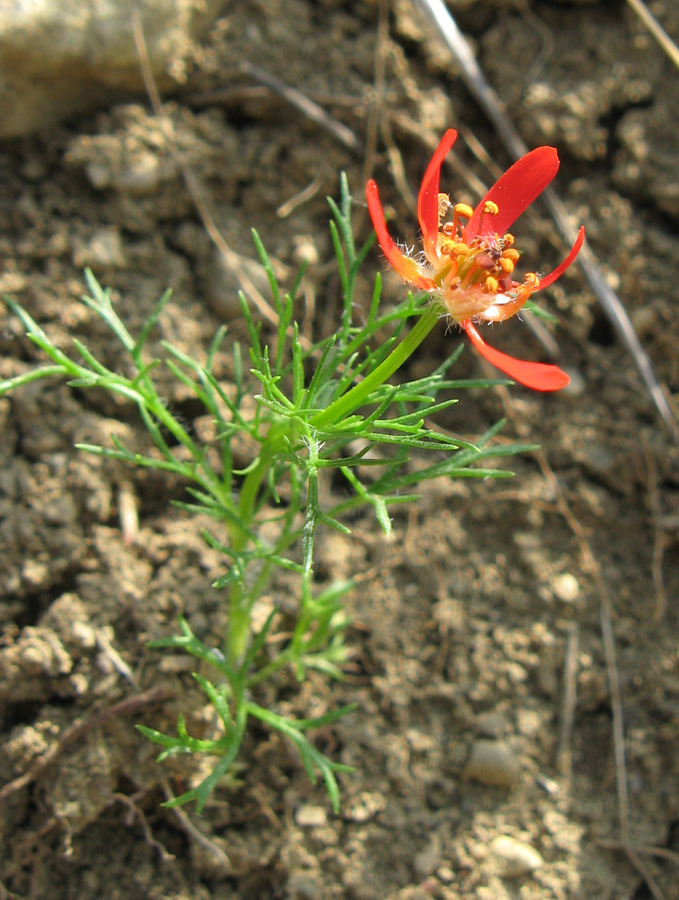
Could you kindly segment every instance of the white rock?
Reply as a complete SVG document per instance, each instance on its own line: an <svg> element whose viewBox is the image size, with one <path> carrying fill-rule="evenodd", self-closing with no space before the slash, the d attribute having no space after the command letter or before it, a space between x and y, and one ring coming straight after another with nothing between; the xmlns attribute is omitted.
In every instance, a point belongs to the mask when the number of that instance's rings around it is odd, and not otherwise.
<svg viewBox="0 0 679 900"><path fill-rule="evenodd" d="M580 591L579 583L575 577L569 573L563 573L554 577L552 581L552 588L557 598L563 602L568 603L572 603L578 598Z"/></svg>
<svg viewBox="0 0 679 900"><path fill-rule="evenodd" d="M518 777L520 766L520 761L517 755L509 745L503 741L477 739L474 744L468 761L464 769L464 777L484 784L502 787L509 787L515 783Z"/></svg>
<svg viewBox="0 0 679 900"><path fill-rule="evenodd" d="M131 27L128 3L117 0L3 0L0 4L0 70L2 77L0 96L0 138L17 137L45 128L63 119L139 92L143 87L137 52ZM194 41L214 20L225 4L225 0L136 0L148 49L152 71L161 89L167 89L181 81Z"/></svg>
<svg viewBox="0 0 679 900"><path fill-rule="evenodd" d="M226 322L242 315L238 293L242 286L237 273L230 262L216 247L206 268L204 283L205 296L212 310ZM266 297L269 291L269 285L265 269L259 262L251 258L239 255L236 260L238 266L259 292Z"/></svg>
<svg viewBox="0 0 679 900"><path fill-rule="evenodd" d="M492 841L489 848L490 852L498 863L502 876L510 878L525 875L537 869L543 865L543 860L539 852L530 845L510 836L502 835Z"/></svg>
<svg viewBox="0 0 679 900"><path fill-rule="evenodd" d="M116 226L102 226L94 231L89 241L85 242L75 241L72 257L75 266L80 269L86 267L90 268L97 273L115 269L125 268L126 264L122 240L120 232Z"/></svg>
<svg viewBox="0 0 679 900"><path fill-rule="evenodd" d="M583 395L587 389L587 383L582 373L574 368L569 367L565 367L566 371L570 378L569 384L565 387L561 393L564 395L572 397L579 397Z"/></svg>
<svg viewBox="0 0 679 900"><path fill-rule="evenodd" d="M303 827L321 827L327 824L327 813L324 807L306 804L299 807L295 813L295 821L298 826Z"/></svg>

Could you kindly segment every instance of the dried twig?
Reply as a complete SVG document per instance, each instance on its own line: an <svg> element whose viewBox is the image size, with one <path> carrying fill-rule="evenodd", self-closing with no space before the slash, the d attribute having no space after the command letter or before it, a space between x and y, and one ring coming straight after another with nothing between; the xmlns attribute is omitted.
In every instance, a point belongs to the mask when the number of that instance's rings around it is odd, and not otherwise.
<svg viewBox="0 0 679 900"><path fill-rule="evenodd" d="M643 23L675 66L679 69L679 49L648 8L641 0L627 0L628 4Z"/></svg>
<svg viewBox="0 0 679 900"><path fill-rule="evenodd" d="M573 512L544 451L538 448L534 454L543 475L550 487L557 509L571 529L579 548L583 570L591 577L599 600L601 631L609 688L613 728L613 745L615 764L619 823L621 839L620 843L630 861L656 900L665 900L663 893L637 852L630 835L629 799L625 748L623 707L612 620L613 606L605 579L587 538L585 530ZM529 431L515 412L510 395L506 388L498 388L508 413L518 433L524 437Z"/></svg>
<svg viewBox="0 0 679 900"><path fill-rule="evenodd" d="M113 705L76 719L40 757L36 759L31 768L17 778L0 788L0 800L4 799L24 787L37 780L44 772L62 753L66 748L91 730L104 724L109 720L119 716L132 714L142 707L160 702L168 698L171 694L165 687L157 686L143 693L128 697Z"/></svg>
<svg viewBox="0 0 679 900"><path fill-rule="evenodd" d="M163 114L162 103L152 71L140 16L135 0L128 0L133 33L143 79L153 112L157 119L160 129L169 151L182 176L207 233L215 245L221 252L227 264L237 277L243 291L263 316L271 323L278 325L278 316L257 289L245 271L238 254L229 247L220 232L210 212L202 191L192 170L185 162L174 141Z"/></svg>
<svg viewBox="0 0 679 900"><path fill-rule="evenodd" d="M127 481L123 481L119 484L118 491L118 509L121 531L125 545L129 547L134 545L138 537L139 525L138 509L137 502L133 487L131 483Z"/></svg>
<svg viewBox="0 0 679 900"><path fill-rule="evenodd" d="M277 209L277 214L279 218L286 218L298 207L312 199L319 191L325 179L326 173L326 166L322 162L320 170L311 183L296 195L285 201Z"/></svg>
<svg viewBox="0 0 679 900"><path fill-rule="evenodd" d="M126 824L129 828L135 817L139 820L146 843L151 847L156 850L162 863L167 863L176 859L175 855L169 852L162 843L153 837L153 833L144 813L135 801L135 798L122 793L113 793L113 799L124 805L128 810L128 814Z"/></svg>
<svg viewBox="0 0 679 900"><path fill-rule="evenodd" d="M653 856L668 860L676 865L679 865L679 854L665 847L660 847L652 845L635 845L634 848L639 855L649 856ZM602 839L598 839L594 842L602 848L619 850L624 849L620 842Z"/></svg>
<svg viewBox="0 0 679 900"><path fill-rule="evenodd" d="M103 655L108 659L117 672L121 675L139 692L140 687L134 674L130 668L110 642L103 629L95 629L95 636L98 648Z"/></svg>
<svg viewBox="0 0 679 900"><path fill-rule="evenodd" d="M172 807L172 811L179 822L183 830L194 840L212 854L228 874L238 874L234 870L231 862L227 854L206 835L201 832L192 822L187 814L179 807ZM168 801L176 799L167 780L163 779L161 782L165 796Z"/></svg>
<svg viewBox="0 0 679 900"><path fill-rule="evenodd" d="M272 90L301 112L308 118L326 130L353 152L362 155L363 150L359 141L355 134L346 126L332 118L325 110L297 89L286 84L275 76L246 60L240 63L241 70Z"/></svg>
<svg viewBox="0 0 679 900"><path fill-rule="evenodd" d="M457 24L442 0L413 0L427 15L444 39L449 49L460 65L465 83L492 123L511 155L515 157L523 156L529 150L506 115L503 104L487 80ZM675 441L679 441L679 423L655 375L652 364L638 338L627 313L617 295L608 285L596 259L586 245L577 257L586 277L602 308L631 354L653 401ZM558 229L565 242L570 245L576 236L569 221L567 211L553 190L548 188L543 195Z"/></svg>
<svg viewBox="0 0 679 900"><path fill-rule="evenodd" d="M404 114L397 112L391 112L390 119L395 128L405 135L419 141L430 153L434 152L440 139L440 135L428 135L423 132L422 127ZM465 163L454 154L449 154L443 163L458 175L463 178L466 185L480 197L486 193L487 187L468 167Z"/></svg>
<svg viewBox="0 0 679 900"><path fill-rule="evenodd" d="M663 564L664 554L669 542L667 533L663 527L661 508L658 486L658 476L656 463L650 448L645 445L646 475L646 486L648 491L650 512L653 524L654 544L652 566L652 574L655 590L655 604L653 614L653 620L658 623L664 618L667 602L667 598L663 575Z"/></svg>
<svg viewBox="0 0 679 900"><path fill-rule="evenodd" d="M367 115L366 140L366 149L363 173L363 184L373 175L374 162L377 146L377 138L381 117L381 109L384 97L384 90L386 70L386 51L389 31L388 26L388 0L379 0L378 7L378 22L374 55L374 73L373 77L374 95L373 102L369 105Z"/></svg>

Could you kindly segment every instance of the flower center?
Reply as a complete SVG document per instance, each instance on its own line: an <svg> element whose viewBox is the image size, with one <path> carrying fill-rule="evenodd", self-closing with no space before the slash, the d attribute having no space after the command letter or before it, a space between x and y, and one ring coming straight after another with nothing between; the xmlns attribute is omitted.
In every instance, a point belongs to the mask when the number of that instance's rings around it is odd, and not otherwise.
<svg viewBox="0 0 679 900"><path fill-rule="evenodd" d="M521 253L514 247L514 235L507 233L501 236L493 232L465 237L461 220L469 220L475 211L467 204L459 203L453 206L447 194L438 194L439 232L437 243L437 259L430 261L434 268L434 280L441 290L443 302L452 318L458 322L473 318L481 318L490 321L500 321L517 313L540 283L536 273L528 273L521 282L514 281L513 274ZM486 201L477 231L481 233L484 217L498 215L498 206L492 201ZM452 222L441 222L452 207L453 213Z"/></svg>

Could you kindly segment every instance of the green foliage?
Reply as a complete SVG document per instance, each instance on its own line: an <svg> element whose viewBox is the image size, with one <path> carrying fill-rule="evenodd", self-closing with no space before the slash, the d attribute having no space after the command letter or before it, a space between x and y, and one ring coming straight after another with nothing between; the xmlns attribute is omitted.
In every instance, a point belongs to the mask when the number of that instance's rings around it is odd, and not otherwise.
<svg viewBox="0 0 679 900"><path fill-rule="evenodd" d="M72 357L58 348L24 308L8 297L6 303L51 363L0 382L0 396L40 378L59 376L81 389L104 389L134 402L153 444L148 453L133 452L112 436L112 446L79 445L84 451L136 465L174 472L186 485L188 500L179 504L186 512L209 514L219 534L204 533L206 542L223 555L225 570L214 586L224 591L228 608L228 630L211 647L203 643L182 618L178 633L154 645L187 653L197 660L196 680L212 706L220 736L210 740L191 736L181 716L174 736L141 725L140 731L163 748L159 760L178 753L208 754L218 761L203 783L172 801L175 805L194 799L200 811L219 781L232 773L249 721L254 718L286 736L296 747L310 779L322 774L334 810L340 806L336 774L349 771L318 752L307 736L308 730L330 726L350 709L345 706L319 719L291 720L254 702L257 686L287 666L302 680L309 668L339 679L347 656L344 600L352 582L321 587L315 582L314 546L320 528L349 533L342 515L361 507L371 508L386 535L391 532L390 508L417 500L411 488L431 478L506 477L510 472L481 465L490 457L507 456L530 447L492 444L498 425L472 444L437 429L430 420L458 401L452 392L498 383L484 380L460 381L447 377L457 353L426 377L393 385L390 381L436 323L440 314L423 295L409 296L396 306L382 307L379 276L364 321L355 318L355 278L373 240L357 250L351 226L351 198L344 178L339 205L331 201L331 230L344 301L336 332L308 348L301 342L294 316L295 297L303 272L288 293L281 288L260 237L253 231L256 250L267 275L279 326L267 336L242 295L240 300L249 343L229 347L236 371L229 390L214 376L214 364L227 334L220 328L202 363L165 341L162 359L148 357L147 341L171 295L165 293L135 339L114 310L110 291L102 289L90 271L86 273L88 293L82 300L107 326L130 358L124 375L106 368L83 342L74 337ZM165 404L154 381L154 371L163 364L192 393L216 425L216 450L199 442ZM281 568L299 577L298 608L293 623L274 607L260 631L253 631L253 609ZM351 496L326 509L321 502L320 481L336 470L344 477ZM254 450L248 465L240 470L234 467L233 440L245 436ZM433 462L415 471L408 465L412 452L434 451ZM378 340L389 329L391 337Z"/></svg>

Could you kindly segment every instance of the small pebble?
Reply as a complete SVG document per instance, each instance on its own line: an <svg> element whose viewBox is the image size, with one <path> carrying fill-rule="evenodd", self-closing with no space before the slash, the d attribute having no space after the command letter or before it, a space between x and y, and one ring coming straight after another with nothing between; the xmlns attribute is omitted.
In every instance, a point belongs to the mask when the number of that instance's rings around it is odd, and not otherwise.
<svg viewBox="0 0 679 900"><path fill-rule="evenodd" d="M509 836L503 835L494 839L490 845L489 850L499 864L502 876L512 878L527 874L543 866L543 860L539 852L534 849L531 845Z"/></svg>
<svg viewBox="0 0 679 900"><path fill-rule="evenodd" d="M78 269L87 267L96 272L106 271L115 268L120 269L125 268L126 263L121 235L117 227L113 226L104 226L95 230L87 243L77 243L73 251L73 262Z"/></svg>
<svg viewBox="0 0 679 900"><path fill-rule="evenodd" d="M579 397L583 395L588 387L584 377L579 371L570 368L566 370L570 378L570 382L560 393L567 396L574 397Z"/></svg>
<svg viewBox="0 0 679 900"><path fill-rule="evenodd" d="M295 264L300 265L304 264L313 266L318 264L319 260L319 253L314 242L312 237L308 235L297 235L293 237L293 257Z"/></svg>
<svg viewBox="0 0 679 900"><path fill-rule="evenodd" d="M98 190L103 190L111 184L112 174L110 167L104 163L96 162L91 162L85 168L85 172L88 179L93 187Z"/></svg>
<svg viewBox="0 0 679 900"><path fill-rule="evenodd" d="M205 296L212 310L223 320L228 321L241 317L241 308L238 293L242 286L238 274L233 267L231 259L227 259L220 250L215 249L206 267L204 284ZM263 295L268 296L269 286L265 268L258 262L243 255L235 258L238 265L244 274Z"/></svg>
<svg viewBox="0 0 679 900"><path fill-rule="evenodd" d="M611 450L606 446L600 443L594 442L588 442L583 452L582 461L583 465L592 473L598 477L603 478L614 476L619 470L619 460Z"/></svg>
<svg viewBox="0 0 679 900"><path fill-rule="evenodd" d="M361 823L368 821L373 818L384 810L386 806L386 800L382 795L376 792L363 791L346 810L346 818L351 821Z"/></svg>
<svg viewBox="0 0 679 900"><path fill-rule="evenodd" d="M571 603L575 601L579 595L580 589L577 579L571 573L564 573L555 577L552 581L552 589L556 597L563 602L567 603Z"/></svg>
<svg viewBox="0 0 679 900"><path fill-rule="evenodd" d="M298 826L303 827L321 827L327 824L327 813L324 807L311 805L302 805L297 810L295 814L295 821Z"/></svg>
<svg viewBox="0 0 679 900"><path fill-rule="evenodd" d="M440 866L436 871L436 875L439 880L444 884L449 884L453 882L455 878L455 873L453 869L445 864Z"/></svg>
<svg viewBox="0 0 679 900"><path fill-rule="evenodd" d="M96 644L96 638L95 629L88 623L81 621L74 621L71 627L71 636L74 642L84 649L92 649Z"/></svg>
<svg viewBox="0 0 679 900"><path fill-rule="evenodd" d="M549 795L555 795L559 793L560 787L558 781L540 773L535 774L535 782Z"/></svg>
<svg viewBox="0 0 679 900"><path fill-rule="evenodd" d="M195 669L195 664L192 658L187 656L173 655L162 654L156 664L156 669L163 674L174 675L185 672L191 671Z"/></svg>
<svg viewBox="0 0 679 900"><path fill-rule="evenodd" d="M642 338L651 333L657 325L658 317L658 311L651 305L642 307L634 312L631 316L632 323L635 331L638 337Z"/></svg>
<svg viewBox="0 0 679 900"><path fill-rule="evenodd" d="M516 714L517 726L517 730L523 735L530 738L535 736L539 732L543 725L541 716L537 711L528 709L519 709Z"/></svg>
<svg viewBox="0 0 679 900"><path fill-rule="evenodd" d="M47 163L41 156L28 156L24 162L21 171L23 177L32 182L36 182L45 178L47 170Z"/></svg>
<svg viewBox="0 0 679 900"><path fill-rule="evenodd" d="M113 187L122 193L138 196L151 196L157 193L162 179L161 165L158 159L152 152L144 152L125 169L114 174L112 181Z"/></svg>
<svg viewBox="0 0 679 900"><path fill-rule="evenodd" d="M505 787L509 787L515 783L518 777L520 766L520 759L510 746L503 741L497 741L482 739L478 739L472 747L470 757L463 771L464 778L471 779L484 784Z"/></svg>

